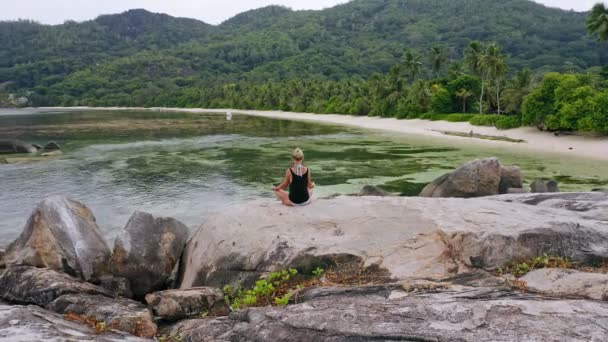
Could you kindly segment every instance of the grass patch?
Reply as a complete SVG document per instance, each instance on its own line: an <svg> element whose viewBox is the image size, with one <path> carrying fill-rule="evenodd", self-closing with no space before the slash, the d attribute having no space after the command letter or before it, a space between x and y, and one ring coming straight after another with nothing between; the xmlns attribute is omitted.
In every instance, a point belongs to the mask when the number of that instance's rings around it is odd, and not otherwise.
<svg viewBox="0 0 608 342"><path fill-rule="evenodd" d="M507 274L511 274L517 277L521 277L534 270L545 268L564 268L568 269L575 268L576 264L566 258L555 256L551 256L545 253L541 256L532 259L519 262L512 262L504 268L499 268L496 272L500 275Z"/></svg>

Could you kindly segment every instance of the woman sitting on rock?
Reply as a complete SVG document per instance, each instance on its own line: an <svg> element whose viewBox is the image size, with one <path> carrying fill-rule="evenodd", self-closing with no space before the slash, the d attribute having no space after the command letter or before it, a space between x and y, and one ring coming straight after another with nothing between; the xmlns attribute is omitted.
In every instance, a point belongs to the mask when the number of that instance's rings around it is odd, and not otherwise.
<svg viewBox="0 0 608 342"><path fill-rule="evenodd" d="M310 204L313 190L315 184L312 180L310 169L303 165L304 157L304 152L299 148L297 148L292 152L293 166L286 170L284 181L278 186L273 186L272 188L277 196L285 206L302 206ZM289 187L289 192L286 192L287 187Z"/></svg>

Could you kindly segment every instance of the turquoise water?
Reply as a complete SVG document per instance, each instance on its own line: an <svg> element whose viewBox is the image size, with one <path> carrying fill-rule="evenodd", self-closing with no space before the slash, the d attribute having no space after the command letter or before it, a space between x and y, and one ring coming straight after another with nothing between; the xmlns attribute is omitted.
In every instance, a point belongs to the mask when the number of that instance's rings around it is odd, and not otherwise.
<svg viewBox="0 0 608 342"><path fill-rule="evenodd" d="M63 194L84 202L92 209L108 238L112 239L135 209L159 216L172 216L184 222L193 229L199 226L210 213L224 210L227 206L261 198L272 198L271 185L279 183L286 167L290 166L290 151L297 146L303 148L317 184L316 196L357 193L364 184L373 184L403 195L416 195L426 183L469 160L491 156L498 156L503 163L522 167L527 178L550 177L559 179L563 190L585 190L608 185L608 164L589 160L566 160L558 155L543 155L512 152L502 148L473 145L458 141L399 135L336 126L235 115L232 121L227 121L223 115L209 114L122 111L118 112L82 111L51 113L32 113L5 110L0 113L0 139L19 139L43 145L52 139L62 145L65 155L54 159L38 159L28 162L0 165L0 246L5 246L18 235L37 202L49 195Z"/></svg>

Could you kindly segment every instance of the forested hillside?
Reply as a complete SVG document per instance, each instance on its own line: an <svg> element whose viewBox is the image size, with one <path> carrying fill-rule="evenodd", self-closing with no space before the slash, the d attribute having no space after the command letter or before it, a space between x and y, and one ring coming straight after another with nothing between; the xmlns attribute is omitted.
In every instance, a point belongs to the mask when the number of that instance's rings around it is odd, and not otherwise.
<svg viewBox="0 0 608 342"><path fill-rule="evenodd" d="M593 73L580 83L602 92L605 85L599 66L608 64L608 48L586 32L586 14L550 8L525 0L356 0L320 11L293 11L282 7L272 6L242 13L215 27L199 21L135 10L115 15L105 15L84 23L68 22L62 25L48 26L26 21L0 23L0 97L13 93L28 96L29 105L158 106L194 106L255 108L410 117L428 113L473 112L521 114L525 96L537 88L546 72ZM513 126L521 121L510 119L504 126ZM479 50L471 55L472 41ZM604 126L593 131L608 131Z"/></svg>

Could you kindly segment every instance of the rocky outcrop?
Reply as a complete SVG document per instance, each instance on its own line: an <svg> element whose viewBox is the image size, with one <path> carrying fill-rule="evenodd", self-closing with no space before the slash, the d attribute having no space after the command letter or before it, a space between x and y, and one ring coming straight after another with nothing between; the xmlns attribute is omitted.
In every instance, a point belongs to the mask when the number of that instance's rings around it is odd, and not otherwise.
<svg viewBox="0 0 608 342"><path fill-rule="evenodd" d="M550 180L536 179L536 180L532 182L530 186L531 188L531 192L534 193L555 193L560 192L558 182L554 180Z"/></svg>
<svg viewBox="0 0 608 342"><path fill-rule="evenodd" d="M285 307L249 308L226 317L211 319L194 319L181 322L172 327L169 334L181 336L185 341L330 341L334 342L349 341L521 341L602 341L608 339L608 330L598 326L608 319L608 303L573 300L555 300L527 294L517 294L505 289L495 288L465 288L413 292L388 286L318 289L303 302Z"/></svg>
<svg viewBox="0 0 608 342"><path fill-rule="evenodd" d="M38 150L33 146L22 141L18 140L9 140L7 141L0 141L0 154L6 154L29 153L34 153Z"/></svg>
<svg viewBox="0 0 608 342"><path fill-rule="evenodd" d="M104 289L62 273L47 269L25 266L9 267L8 269L0 271L0 298L7 301L24 304L33 304L45 306L61 296L69 294L90 294L111 296Z"/></svg>
<svg viewBox="0 0 608 342"><path fill-rule="evenodd" d="M157 328L147 307L140 303L129 299L109 298L101 295L79 294L67 294L56 299L46 307L50 310L58 313L65 314L72 313L84 317L91 318L97 321L106 323L109 328L125 331L137 336L150 338L156 336Z"/></svg>
<svg viewBox="0 0 608 342"><path fill-rule="evenodd" d="M547 253L583 262L608 259L608 224L584 217L578 212L527 205L522 203L505 203L494 198L463 199L406 197L340 197L329 200L318 200L301 210L294 211L274 203L262 202L246 204L224 210L230 213L210 217L190 239L185 249L180 270L180 287L237 285L250 283L266 272L292 267L309 272L317 266L352 265L367 268L379 277L395 279L422 278L438 279L468 272L477 267L489 269L501 267L515 259L527 259ZM513 198L528 195L504 195Z"/></svg>
<svg viewBox="0 0 608 342"><path fill-rule="evenodd" d="M182 290L169 290L153 293L146 295L145 299L155 316L167 320L174 321L187 318L198 317L202 315L220 316L228 314L229 310L224 300L224 294L218 288L200 287Z"/></svg>
<svg viewBox="0 0 608 342"><path fill-rule="evenodd" d="M98 334L90 327L68 320L62 315L48 311L39 307L35 306L7 305L0 302L0 340L4 341L17 342L47 341L50 342L79 341L114 342L118 341L133 342L143 342L148 340L136 337L125 332L111 330Z"/></svg>
<svg viewBox="0 0 608 342"><path fill-rule="evenodd" d="M528 291L567 298L585 298L597 300L608 300L608 274L583 272L575 270L565 269L539 269L531 272L520 279L525 282Z"/></svg>
<svg viewBox="0 0 608 342"><path fill-rule="evenodd" d="M43 149L45 151L52 151L61 150L61 147L56 142L52 141L51 141L45 145Z"/></svg>
<svg viewBox="0 0 608 342"><path fill-rule="evenodd" d="M509 188L522 188L522 176L519 167L504 167L497 158L487 158L485 159L472 161L453 171L438 178L426 186L419 195L422 197L451 197L468 198L495 195L508 192Z"/></svg>
<svg viewBox="0 0 608 342"><path fill-rule="evenodd" d="M110 253L102 234L90 209L78 202L61 196L54 196L43 200L33 212L20 236L14 242L10 244L6 252L5 261L8 266L25 265L43 267L63 272L93 282L97 281L102 275L106 274Z"/></svg>
<svg viewBox="0 0 608 342"><path fill-rule="evenodd" d="M361 196L376 196L383 197L388 196L392 196L394 195L376 186L370 185L365 185L362 189L358 195Z"/></svg>
<svg viewBox="0 0 608 342"><path fill-rule="evenodd" d="M491 197L491 199L500 201L520 203L542 207L561 209L579 212L581 217L595 220L608 221L608 193L598 192L586 192L582 193L547 193L539 194L517 195L512 196L510 195Z"/></svg>
<svg viewBox="0 0 608 342"><path fill-rule="evenodd" d="M173 218L157 218L147 213L135 212L129 220L122 234L116 239L111 262L112 274L129 280L133 294L137 297L142 297L151 292L167 288L167 282L181 255L189 233L188 227Z"/></svg>

